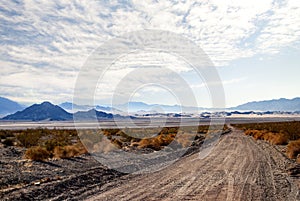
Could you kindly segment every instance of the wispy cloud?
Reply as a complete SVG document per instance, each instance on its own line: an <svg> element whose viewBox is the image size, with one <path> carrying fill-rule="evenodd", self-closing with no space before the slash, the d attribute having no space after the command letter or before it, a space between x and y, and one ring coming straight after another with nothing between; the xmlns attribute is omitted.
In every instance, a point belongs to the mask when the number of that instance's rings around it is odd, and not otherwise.
<svg viewBox="0 0 300 201"><path fill-rule="evenodd" d="M173 1L140 1L134 0L126 2L117 0L111 1L80 1L74 0L66 2L57 0L49 1L25 0L21 2L15 1L0 1L0 60L2 68L0 85L6 89L1 94L16 98L21 94L19 101L30 101L34 99L48 98L57 102L72 96L72 91L76 78L76 74L92 51L104 42L114 37L119 36L127 32L145 29L161 29L178 33L192 40L206 52L217 66L225 66L234 60L259 54L275 54L285 47L289 47L299 44L300 30L300 20L298 16L300 12L300 4L298 0L266 0L262 1L232 0L192 1L186 0L177 2ZM174 69L179 72L185 71L185 67L178 61ZM62 95L52 96L46 94L59 91ZM39 87L48 88L43 91ZM105 85L108 90L110 85ZM145 62L141 58L139 62Z"/></svg>
<svg viewBox="0 0 300 201"><path fill-rule="evenodd" d="M203 83L192 85L190 86L193 88L203 88L208 86L221 85L226 85L239 83L247 79L246 77L241 77L243 78L236 78L228 80L221 81L217 82Z"/></svg>

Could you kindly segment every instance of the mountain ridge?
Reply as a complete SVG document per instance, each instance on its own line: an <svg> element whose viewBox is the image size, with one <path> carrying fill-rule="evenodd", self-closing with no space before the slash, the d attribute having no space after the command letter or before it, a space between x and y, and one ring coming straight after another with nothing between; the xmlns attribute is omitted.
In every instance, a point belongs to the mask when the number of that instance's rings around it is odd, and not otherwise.
<svg viewBox="0 0 300 201"><path fill-rule="evenodd" d="M40 104L34 104L28 107L21 111L19 111L13 114L8 115L1 119L2 120L25 121L69 121L76 120L80 121L85 120L96 120L105 119L122 118L126 118L126 117L119 115L113 115L113 114L100 111L93 109L86 111L79 111L75 113L70 113L66 111L62 108L47 101L44 102Z"/></svg>
<svg viewBox="0 0 300 201"><path fill-rule="evenodd" d="M71 113L62 108L58 105L54 105L47 101L40 104L34 104L20 111L21 105L15 102L11 104L16 106L16 110L20 110L6 116L1 120L18 120L41 121L45 120L56 121L60 121L71 120L75 117L80 120L97 119L111 119L115 117L120 118L126 117L119 114L114 114L96 110L99 108L113 108L108 106L98 106L89 109L82 106L83 109L88 109L88 110ZM270 111L295 112L300 111L300 97L295 97L297 98L289 99L283 98L277 99L258 101L254 101L239 105L238 106L219 110L230 111L259 111L263 112ZM194 112L202 110L215 110L211 108L201 108L185 106L182 107L178 105L149 104L142 102L130 102L124 104L116 105L116 109L125 109L124 112L128 107L129 112L136 113L161 113L160 110L166 113L175 113ZM68 106L73 103L65 102ZM0 97L0 100L7 100L4 98ZM82 107L79 105L75 105L79 108ZM2 109L5 107L1 104ZM7 99L9 104L11 102ZM131 106L132 111L129 110Z"/></svg>
<svg viewBox="0 0 300 201"><path fill-rule="evenodd" d="M39 121L47 120L54 121L59 121L68 120L72 119L72 114L67 112L58 106L51 103L47 101L44 102L40 104L34 104L28 107L21 111L19 111L13 114L11 114L1 119L6 120L17 120L22 121L20 120Z"/></svg>
<svg viewBox="0 0 300 201"><path fill-rule="evenodd" d="M8 114L14 113L21 110L25 108L24 106L14 101L4 97L0 97L0 116L4 116Z"/></svg>
<svg viewBox="0 0 300 201"><path fill-rule="evenodd" d="M244 104L239 105L235 107L230 108L228 109L237 110L246 110L265 111L300 111L300 99L299 97L295 97L297 98L289 99L284 98L268 100L258 101L254 101L248 102Z"/></svg>

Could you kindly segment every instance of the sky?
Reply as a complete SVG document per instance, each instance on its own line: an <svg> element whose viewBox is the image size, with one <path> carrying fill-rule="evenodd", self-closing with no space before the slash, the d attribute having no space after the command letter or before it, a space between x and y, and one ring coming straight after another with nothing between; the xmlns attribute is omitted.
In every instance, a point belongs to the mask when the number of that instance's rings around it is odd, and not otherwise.
<svg viewBox="0 0 300 201"><path fill-rule="evenodd" d="M72 0L68 1L48 0L0 1L0 63L1 67L0 96L9 98L24 104L30 104L47 100L57 104L67 101L72 101L79 75L92 56L102 45L131 32L146 30L156 30L167 31L179 35L192 42L204 51L218 74L215 83L207 83L196 74L189 62L179 56L166 52L158 52L154 50L144 50L128 53L119 58L102 75L100 70L92 74L99 77L94 94L94 103L99 104L108 104L119 94L129 94L128 98L119 95L118 103L130 101L142 101L147 103L180 104L183 96L190 101L194 97L186 96L187 91L192 90L195 100L183 104L207 107L214 106L207 85L221 84L224 89L225 106L229 107L252 101L299 97L300 76L300 0L228 0L190 1L186 0L176 1L135 1L108 0L98 1L92 0L86 1ZM142 70L137 73L136 69Z"/></svg>

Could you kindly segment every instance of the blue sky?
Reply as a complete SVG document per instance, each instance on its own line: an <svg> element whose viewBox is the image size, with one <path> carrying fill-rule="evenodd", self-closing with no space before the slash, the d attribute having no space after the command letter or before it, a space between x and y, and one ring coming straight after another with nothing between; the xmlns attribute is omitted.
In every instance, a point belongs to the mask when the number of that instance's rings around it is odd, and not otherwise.
<svg viewBox="0 0 300 201"><path fill-rule="evenodd" d="M205 51L218 71L223 84L226 100L226 106L233 106L250 101L280 98L288 98L299 97L300 76L300 17L300 0L275 0L253 1L245 0L177 1L140 1L136 0L128 1L83 1L73 0L66 2L56 0L50 1L43 0L39 1L30 0L18 1L0 1L0 62L1 66L0 95L27 104L47 100L56 103L72 100L75 83L78 73L91 53L105 42L129 32L146 29L165 30L179 34L192 41ZM107 72L95 94L97 104L105 104L110 102L115 87L125 75L138 65L158 65L172 69L189 82L190 87L194 92L198 105L206 107L211 106L209 94L200 78L196 78L186 64L179 59L169 55L142 52L135 55L128 55L116 63L113 70ZM166 104L180 104L172 94L162 88L155 86L138 89L132 96L132 100ZM176 80L167 74L160 78L176 85ZM138 79L145 80L152 76L148 75L140 75Z"/></svg>

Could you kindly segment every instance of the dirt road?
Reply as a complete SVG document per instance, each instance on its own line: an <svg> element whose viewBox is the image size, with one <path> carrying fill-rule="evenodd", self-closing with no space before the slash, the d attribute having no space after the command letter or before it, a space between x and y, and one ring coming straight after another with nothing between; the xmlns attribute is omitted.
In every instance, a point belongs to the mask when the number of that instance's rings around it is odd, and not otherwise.
<svg viewBox="0 0 300 201"><path fill-rule="evenodd" d="M291 163L285 156L272 146L262 141L255 141L238 130L233 129L233 132L222 137L217 145L209 156L203 159L199 159L199 155L195 154L182 159L163 170L157 172L133 176L126 176L116 182L103 186L99 190L98 195L91 197L87 200L218 200L222 201L227 200L290 200L299 200L299 190L292 178L289 177L286 170Z"/></svg>

